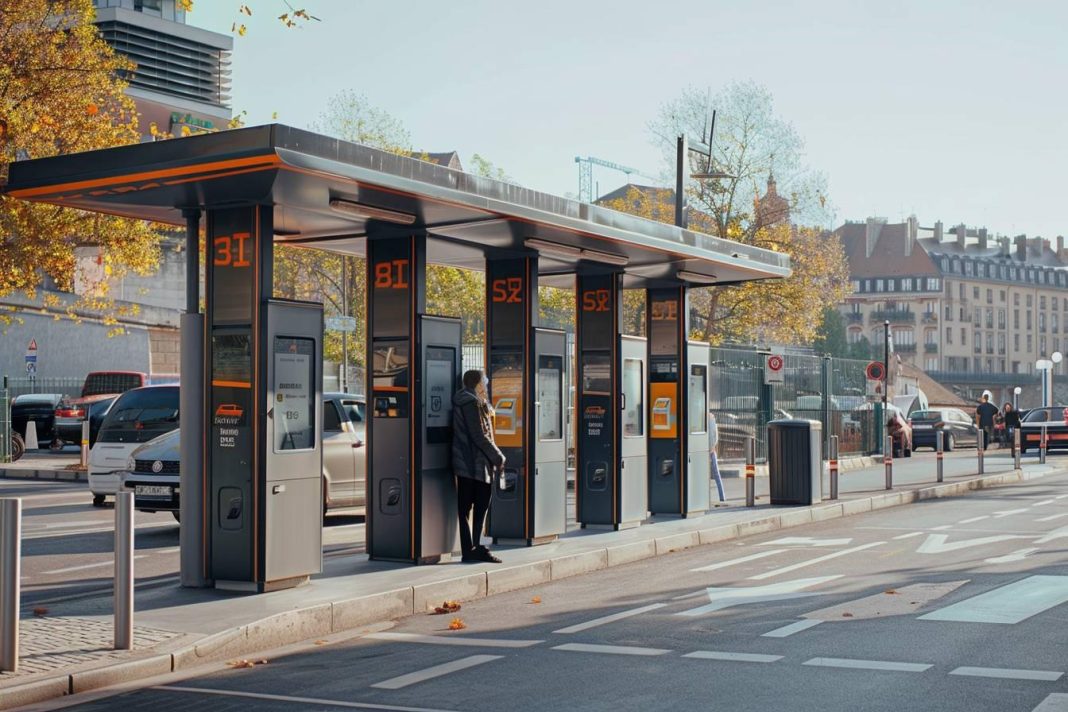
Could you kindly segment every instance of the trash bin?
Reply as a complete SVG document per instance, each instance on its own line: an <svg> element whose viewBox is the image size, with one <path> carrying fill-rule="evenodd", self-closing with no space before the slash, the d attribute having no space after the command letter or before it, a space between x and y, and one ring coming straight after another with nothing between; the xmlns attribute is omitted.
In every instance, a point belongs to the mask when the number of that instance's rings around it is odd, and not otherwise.
<svg viewBox="0 0 1068 712"><path fill-rule="evenodd" d="M820 421L801 419L781 419L769 422L767 427L768 439L768 459L770 486L770 504L775 505L805 505L819 503L822 499L822 425Z"/></svg>

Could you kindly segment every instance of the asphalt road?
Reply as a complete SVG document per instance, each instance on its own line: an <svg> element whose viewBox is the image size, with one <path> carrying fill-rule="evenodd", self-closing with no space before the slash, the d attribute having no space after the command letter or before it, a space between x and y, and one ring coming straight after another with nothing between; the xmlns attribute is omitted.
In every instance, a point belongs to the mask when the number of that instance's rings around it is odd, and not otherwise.
<svg viewBox="0 0 1068 712"><path fill-rule="evenodd" d="M387 631L345 641L322 641L252 668L215 670L191 679L157 681L140 690L76 705L77 710L251 709L526 710L650 710L654 709L825 710L1055 711L1068 709L1068 660L1064 639L1068 612L1068 475L936 500L690 550L463 605L456 615L409 617ZM447 630L452 617L463 619L464 630Z"/></svg>

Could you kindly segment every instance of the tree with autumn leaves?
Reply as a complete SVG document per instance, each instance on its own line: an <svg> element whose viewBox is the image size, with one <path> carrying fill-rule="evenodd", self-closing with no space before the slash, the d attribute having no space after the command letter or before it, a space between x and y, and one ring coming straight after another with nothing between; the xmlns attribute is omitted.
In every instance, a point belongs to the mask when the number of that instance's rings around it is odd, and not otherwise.
<svg viewBox="0 0 1068 712"><path fill-rule="evenodd" d="M93 150L138 142L140 138L133 102L123 93L126 85L121 76L134 68L101 39L93 22L94 10L91 0L0 0L0 189L7 182L9 166L13 161ZM157 265L159 236L146 222L25 202L0 193L0 297L16 292L32 294L49 278L62 289L71 290L75 272L74 247L99 244L106 273L117 276L128 270L147 273Z"/></svg>

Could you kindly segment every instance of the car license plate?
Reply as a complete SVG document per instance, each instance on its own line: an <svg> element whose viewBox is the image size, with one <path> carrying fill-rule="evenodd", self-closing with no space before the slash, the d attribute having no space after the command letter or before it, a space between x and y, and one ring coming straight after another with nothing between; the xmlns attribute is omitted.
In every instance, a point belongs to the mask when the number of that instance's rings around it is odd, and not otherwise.
<svg viewBox="0 0 1068 712"><path fill-rule="evenodd" d="M913 426L914 431L915 430L929 430L933 427L931 425L917 424Z"/></svg>
<svg viewBox="0 0 1068 712"><path fill-rule="evenodd" d="M154 497L164 497L169 498L172 494L172 488L167 486L151 485L135 485L135 496Z"/></svg>

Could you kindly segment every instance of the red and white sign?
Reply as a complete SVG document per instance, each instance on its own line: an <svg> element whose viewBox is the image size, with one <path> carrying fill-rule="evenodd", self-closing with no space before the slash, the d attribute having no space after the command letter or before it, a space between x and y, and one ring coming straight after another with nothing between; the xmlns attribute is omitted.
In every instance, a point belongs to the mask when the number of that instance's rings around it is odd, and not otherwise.
<svg viewBox="0 0 1068 712"><path fill-rule="evenodd" d="M782 355L773 353L766 356L764 374L764 379L765 385L781 384L784 383L784 359Z"/></svg>
<svg viewBox="0 0 1068 712"><path fill-rule="evenodd" d="M885 380L886 374L884 364L879 361L870 361L866 368L866 375L868 380L875 381L881 381Z"/></svg>

